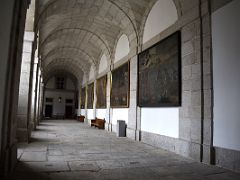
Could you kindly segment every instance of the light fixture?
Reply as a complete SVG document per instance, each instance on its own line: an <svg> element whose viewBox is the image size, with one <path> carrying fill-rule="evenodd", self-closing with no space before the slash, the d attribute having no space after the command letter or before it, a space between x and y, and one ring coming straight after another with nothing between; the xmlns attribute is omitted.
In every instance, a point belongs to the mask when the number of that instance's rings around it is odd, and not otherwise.
<svg viewBox="0 0 240 180"><path fill-rule="evenodd" d="M60 96L58 99L59 104L60 103L61 103L62 98Z"/></svg>

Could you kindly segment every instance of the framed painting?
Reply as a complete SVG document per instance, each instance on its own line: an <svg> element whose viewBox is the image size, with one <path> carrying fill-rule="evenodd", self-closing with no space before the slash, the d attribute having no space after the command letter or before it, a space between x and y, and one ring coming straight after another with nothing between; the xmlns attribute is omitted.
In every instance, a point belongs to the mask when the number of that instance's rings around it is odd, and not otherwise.
<svg viewBox="0 0 240 180"><path fill-rule="evenodd" d="M94 83L92 83L88 85L87 96L88 96L87 101L87 109L93 109L93 105L94 95Z"/></svg>
<svg viewBox="0 0 240 180"><path fill-rule="evenodd" d="M180 32L178 31L149 48L138 55L138 107L172 107L181 105L181 39Z"/></svg>
<svg viewBox="0 0 240 180"><path fill-rule="evenodd" d="M102 109L106 108L106 95L107 79L107 75L104 76L98 79L97 80L96 92L97 98L96 108Z"/></svg>
<svg viewBox="0 0 240 180"><path fill-rule="evenodd" d="M130 67L129 62L124 64L123 65L112 71L111 90L110 100L110 104L112 108L127 108L129 105L129 65Z"/></svg>
<svg viewBox="0 0 240 180"><path fill-rule="evenodd" d="M85 105L86 95L86 87L84 87L83 89L82 87L81 94L81 109L85 109Z"/></svg>

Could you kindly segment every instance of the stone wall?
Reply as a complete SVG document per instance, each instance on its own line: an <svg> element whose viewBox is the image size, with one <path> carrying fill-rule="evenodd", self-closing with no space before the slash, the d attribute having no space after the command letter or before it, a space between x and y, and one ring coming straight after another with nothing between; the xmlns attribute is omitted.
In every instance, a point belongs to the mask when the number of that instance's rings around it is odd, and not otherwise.
<svg viewBox="0 0 240 180"><path fill-rule="evenodd" d="M25 19L26 17L26 12L29 4L29 0L17 1L12 1L5 1L1 2L0 11L1 17L3 17L3 24L0 28L1 34L0 50L1 64L0 69L1 74L0 89L1 93L0 94L0 177L4 174L12 171L16 163L17 159L16 134L16 116L18 100L19 83L20 77L21 61L23 40Z"/></svg>

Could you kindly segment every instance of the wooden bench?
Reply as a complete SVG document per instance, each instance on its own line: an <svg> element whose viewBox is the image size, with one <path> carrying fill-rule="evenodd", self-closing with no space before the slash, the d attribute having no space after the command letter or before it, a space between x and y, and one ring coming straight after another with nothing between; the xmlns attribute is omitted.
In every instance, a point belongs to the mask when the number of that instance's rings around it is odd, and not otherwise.
<svg viewBox="0 0 240 180"><path fill-rule="evenodd" d="M81 115L79 116L77 116L77 120L81 122L84 122L85 116Z"/></svg>
<svg viewBox="0 0 240 180"><path fill-rule="evenodd" d="M91 122L91 127L94 126L94 127L98 127L100 129L104 129L105 127L105 119L104 119L94 118L96 119L92 119Z"/></svg>

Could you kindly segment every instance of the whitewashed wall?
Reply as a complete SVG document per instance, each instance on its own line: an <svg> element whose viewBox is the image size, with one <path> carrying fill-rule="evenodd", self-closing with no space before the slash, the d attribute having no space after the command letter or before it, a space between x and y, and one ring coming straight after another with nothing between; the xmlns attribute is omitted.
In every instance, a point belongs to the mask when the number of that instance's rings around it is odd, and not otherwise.
<svg viewBox="0 0 240 180"><path fill-rule="evenodd" d="M240 38L239 34L240 30L240 23L239 19L240 15L240 0L236 0L221 8L213 13L212 18L212 27L213 49L213 77L214 99L214 107L213 111L214 115L214 134L213 138L214 142L214 146L222 147L229 149L240 150L240 108L240 69Z"/></svg>
<svg viewBox="0 0 240 180"><path fill-rule="evenodd" d="M123 120L127 123L125 124L128 124L128 108L117 108L113 109L112 119L112 123L113 125L117 125L117 120Z"/></svg>
<svg viewBox="0 0 240 180"><path fill-rule="evenodd" d="M87 118L86 110L85 109L81 109L81 115L85 116Z"/></svg>
<svg viewBox="0 0 240 180"><path fill-rule="evenodd" d="M95 69L93 64L90 69L89 76L89 81L94 80L95 76Z"/></svg>
<svg viewBox="0 0 240 180"><path fill-rule="evenodd" d="M106 119L107 118L107 114L106 113L108 112L107 109L97 109L96 112L96 116L97 118Z"/></svg>
<svg viewBox="0 0 240 180"><path fill-rule="evenodd" d="M91 120L90 122L91 119L95 119L94 110L95 109L87 109L87 118L90 124Z"/></svg>
<svg viewBox="0 0 240 180"><path fill-rule="evenodd" d="M179 108L142 108L141 111L141 130L144 131L167 136L177 138L179 137Z"/></svg>
<svg viewBox="0 0 240 180"><path fill-rule="evenodd" d="M116 50L115 54L114 63L120 60L124 57L127 56L130 51L129 45L129 41L127 36L124 33L119 39L116 47Z"/></svg>
<svg viewBox="0 0 240 180"><path fill-rule="evenodd" d="M149 40L160 33L161 32L166 29L177 21L178 17L177 12L175 5L172 0L158 0L153 7L149 14L146 22L145 25L143 37L143 43L147 42Z"/></svg>
<svg viewBox="0 0 240 180"><path fill-rule="evenodd" d="M107 58L105 54L103 54L100 60L98 74L100 74L105 71L106 71L108 67L108 63Z"/></svg>
<svg viewBox="0 0 240 180"><path fill-rule="evenodd" d="M83 115L80 113L83 111L81 109L77 109L76 112L77 116Z"/></svg>
<svg viewBox="0 0 240 180"><path fill-rule="evenodd" d="M85 86L87 82L88 78L86 74L84 73L82 84L82 86Z"/></svg>

